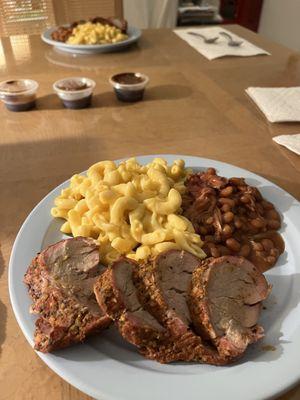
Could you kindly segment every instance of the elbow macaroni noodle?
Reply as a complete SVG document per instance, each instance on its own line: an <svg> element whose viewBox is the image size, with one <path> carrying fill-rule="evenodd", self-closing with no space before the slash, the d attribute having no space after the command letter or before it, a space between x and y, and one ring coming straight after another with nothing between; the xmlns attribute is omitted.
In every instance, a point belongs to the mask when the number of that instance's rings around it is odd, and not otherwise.
<svg viewBox="0 0 300 400"><path fill-rule="evenodd" d="M73 28L72 35L68 38L67 43L75 45L80 44L102 44L115 43L123 41L127 39L129 36L121 32L121 30L114 26L106 25L99 23L85 22L87 23L80 24Z"/></svg>
<svg viewBox="0 0 300 400"><path fill-rule="evenodd" d="M189 171L185 166L183 160L177 160L169 167L164 159L156 158L150 163L146 165L140 165L135 158L131 158L117 165L111 161L101 161L91 166L88 170L86 176L75 175L71 178L69 187L62 190L60 195L54 201L55 206L51 210L52 217L61 217L66 220L60 228L63 233L94 238L99 242L101 261L106 264L111 262L123 255L141 262L163 251L170 249L182 249L188 251L201 258L205 257L200 236L196 234L190 221L180 214L182 199L181 195L185 191L184 181Z"/></svg>

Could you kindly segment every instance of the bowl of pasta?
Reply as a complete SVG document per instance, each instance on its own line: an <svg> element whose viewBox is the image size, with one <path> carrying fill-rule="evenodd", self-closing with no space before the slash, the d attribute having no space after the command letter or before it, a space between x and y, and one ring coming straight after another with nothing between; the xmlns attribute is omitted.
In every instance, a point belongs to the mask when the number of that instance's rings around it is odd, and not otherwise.
<svg viewBox="0 0 300 400"><path fill-rule="evenodd" d="M65 380L94 398L131 400L161 398L171 395L176 400L186 397L196 400L201 392L209 399L226 398L252 400L271 397L287 389L300 378L298 366L300 339L299 310L300 296L298 288L300 271L298 261L300 254L296 238L300 235L299 202L273 183L249 171L218 161L182 155L154 155L118 160L102 160L91 166L84 172L75 174L48 194L31 212L23 224L15 240L9 266L9 289L12 306L18 322L27 340L46 364ZM223 325L211 331L218 318ZM231 312L234 317L229 322L225 320ZM269 374L267 366L270 362L273 368ZM212 295L212 299L207 312L207 303ZM265 376L263 380L256 381L259 375ZM262 350L273 347L273 352ZM242 327L242 335L236 333Z"/></svg>
<svg viewBox="0 0 300 400"><path fill-rule="evenodd" d="M77 21L71 24L47 29L41 36L42 40L47 43L62 51L83 54L88 54L110 52L119 51L137 42L141 35L141 31L137 28L128 26L126 21L113 18L108 18L96 17L89 20L85 20Z"/></svg>

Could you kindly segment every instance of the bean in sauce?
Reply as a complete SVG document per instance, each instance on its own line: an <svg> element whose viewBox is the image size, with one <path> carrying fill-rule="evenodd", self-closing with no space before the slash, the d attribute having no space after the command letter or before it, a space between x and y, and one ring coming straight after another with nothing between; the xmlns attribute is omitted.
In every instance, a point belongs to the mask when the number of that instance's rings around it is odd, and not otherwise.
<svg viewBox="0 0 300 400"><path fill-rule="evenodd" d="M284 242L277 230L281 225L280 217L273 204L264 199L257 188L249 186L243 178L236 177L228 179L217 176L214 168L210 168L205 172L191 175L186 182L187 191L183 199L183 215L192 221L196 232L200 234L204 244L204 248L209 256L215 257L227 254L239 255L249 259L261 270L265 271L276 263L278 257L284 250ZM199 198L199 202L195 201Z"/></svg>

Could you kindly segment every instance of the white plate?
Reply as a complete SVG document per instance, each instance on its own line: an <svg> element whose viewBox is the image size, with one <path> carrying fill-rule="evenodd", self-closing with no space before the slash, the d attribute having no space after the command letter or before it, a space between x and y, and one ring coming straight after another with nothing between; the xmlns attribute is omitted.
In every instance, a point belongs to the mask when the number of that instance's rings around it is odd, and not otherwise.
<svg viewBox="0 0 300 400"><path fill-rule="evenodd" d="M62 51L73 53L84 54L102 53L113 52L119 51L129 46L135 42L137 42L141 35L140 29L133 27L128 27L127 32L129 38L121 42L110 44L84 45L75 45L69 44L62 42L56 41L51 38L51 35L53 31L57 30L57 27L46 29L46 31L41 35L42 40L47 43Z"/></svg>
<svg viewBox="0 0 300 400"><path fill-rule="evenodd" d="M151 400L164 399L181 400L185 399L194 400L201 398L208 400L222 399L227 400L257 400L268 399L279 394L297 382L300 377L300 303L300 203L286 192L267 180L248 171L223 163L207 159L180 155L161 155L169 162L179 158L185 159L187 166L195 168L215 167L221 175L228 177L235 176L245 177L250 185L259 186L263 195L274 204L283 216L282 234L286 244L286 251L280 258L277 266L266 274L269 281L274 287L261 319L267 333L264 341L252 346L241 361L231 366L219 367L189 363L178 363L163 365L147 360L140 356L135 348L125 342L113 328L88 340L85 344L78 345L50 354L37 353L45 363L64 379L82 391L97 399L106 400ZM30 300L25 286L22 282L23 276L31 260L42 248L63 238L59 230L60 222L54 220L50 215L50 209L55 198L69 182L65 182L48 194L33 210L27 218L19 232L13 247L9 268L9 288L12 306L19 324L29 343L33 346L34 318L28 311ZM154 156L142 156L136 158L142 163L148 163ZM262 351L262 345L271 345L276 347L276 351Z"/></svg>

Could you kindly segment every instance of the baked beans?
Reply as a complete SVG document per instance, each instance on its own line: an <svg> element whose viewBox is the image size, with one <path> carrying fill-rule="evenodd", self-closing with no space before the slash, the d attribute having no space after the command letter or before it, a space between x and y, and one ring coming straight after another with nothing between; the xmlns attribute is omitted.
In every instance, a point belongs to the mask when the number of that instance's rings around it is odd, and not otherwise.
<svg viewBox="0 0 300 400"><path fill-rule="evenodd" d="M276 231L281 227L281 219L273 204L264 199L257 188L249 186L243 178L235 177L228 179L218 176L214 168L210 168L205 172L191 175L186 182L187 191L183 198L183 214L192 222L196 232L200 234L204 244L204 249L208 256L217 257L230 254L246 257L262 270L266 270L275 264L279 256L284 250L284 241Z"/></svg>

